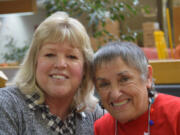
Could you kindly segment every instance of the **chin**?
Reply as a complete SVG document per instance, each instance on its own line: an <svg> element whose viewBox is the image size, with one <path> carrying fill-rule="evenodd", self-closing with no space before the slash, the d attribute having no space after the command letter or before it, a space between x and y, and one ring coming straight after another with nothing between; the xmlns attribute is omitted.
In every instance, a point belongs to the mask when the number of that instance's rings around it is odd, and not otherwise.
<svg viewBox="0 0 180 135"><path fill-rule="evenodd" d="M111 115L121 123L125 123L129 121L130 121L131 116L129 116L131 115L126 112L120 112L118 113L111 113Z"/></svg>

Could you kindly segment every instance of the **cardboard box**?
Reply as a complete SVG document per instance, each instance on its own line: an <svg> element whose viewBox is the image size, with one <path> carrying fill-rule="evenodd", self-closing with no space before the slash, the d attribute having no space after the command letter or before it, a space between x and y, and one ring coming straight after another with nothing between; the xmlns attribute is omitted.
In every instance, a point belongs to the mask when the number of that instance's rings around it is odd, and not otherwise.
<svg viewBox="0 0 180 135"><path fill-rule="evenodd" d="M146 22L142 24L143 28L143 30L159 30L159 23L157 22Z"/></svg>
<svg viewBox="0 0 180 135"><path fill-rule="evenodd" d="M143 41L144 47L155 47L155 46L154 31L159 30L159 23L155 22L146 22L142 24L143 32Z"/></svg>
<svg viewBox="0 0 180 135"><path fill-rule="evenodd" d="M6 85L6 83L8 80L7 76L1 71L0 72L0 88L7 86Z"/></svg>
<svg viewBox="0 0 180 135"><path fill-rule="evenodd" d="M114 36L118 38L119 38L120 32L120 26L118 21L111 21L111 20L107 18L106 23L105 29L109 32ZM108 36L106 35L104 36L103 36L97 39L98 38L90 37L90 38L93 50L95 51L108 42L105 41L105 39L108 40ZM102 28L102 27L99 23L98 30L101 30Z"/></svg>
<svg viewBox="0 0 180 135"><path fill-rule="evenodd" d="M175 46L179 45L180 43L180 6L176 7L173 7L173 18L174 32L174 40Z"/></svg>

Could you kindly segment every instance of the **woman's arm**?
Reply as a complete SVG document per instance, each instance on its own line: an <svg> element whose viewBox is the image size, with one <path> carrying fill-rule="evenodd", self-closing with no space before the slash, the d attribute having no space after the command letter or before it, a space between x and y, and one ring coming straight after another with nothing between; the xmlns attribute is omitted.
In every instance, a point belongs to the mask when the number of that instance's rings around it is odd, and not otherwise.
<svg viewBox="0 0 180 135"><path fill-rule="evenodd" d="M18 122L17 107L15 106L16 104L12 97L10 96L8 92L3 90L4 89L0 89L0 134L3 135L16 135L20 134L18 132Z"/></svg>

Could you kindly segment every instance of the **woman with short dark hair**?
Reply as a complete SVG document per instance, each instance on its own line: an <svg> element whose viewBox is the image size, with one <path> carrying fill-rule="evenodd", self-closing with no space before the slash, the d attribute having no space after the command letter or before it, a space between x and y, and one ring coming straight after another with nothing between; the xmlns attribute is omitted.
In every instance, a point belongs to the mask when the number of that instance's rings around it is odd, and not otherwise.
<svg viewBox="0 0 180 135"><path fill-rule="evenodd" d="M102 117L96 121L94 125L95 135L180 135L180 98L160 93L157 93L154 89L154 84L152 80L152 68L145 56L143 52L136 44L129 42L123 42L118 41L114 42L111 42L101 48L95 53L93 62L92 67L93 72L92 73L96 89L100 97L101 102L105 109L109 112Z"/></svg>

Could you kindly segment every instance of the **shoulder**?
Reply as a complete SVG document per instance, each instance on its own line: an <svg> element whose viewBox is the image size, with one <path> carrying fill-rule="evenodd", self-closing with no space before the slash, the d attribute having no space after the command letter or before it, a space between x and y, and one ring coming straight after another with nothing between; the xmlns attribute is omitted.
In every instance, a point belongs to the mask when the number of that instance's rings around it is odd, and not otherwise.
<svg viewBox="0 0 180 135"><path fill-rule="evenodd" d="M173 95L162 94L158 94L157 99L156 97L155 102L152 106L154 109L155 107L156 112L157 110L159 114L163 114L162 113L166 116L173 118L176 117L177 119L177 116L180 120L180 97L172 96Z"/></svg>
<svg viewBox="0 0 180 135"><path fill-rule="evenodd" d="M22 119L21 110L24 110L23 105L23 103L21 97L20 91L15 87L5 87L0 89L0 122L0 134L5 132L5 133L9 131L10 132L16 134L18 128L22 128L19 126L19 122L23 120Z"/></svg>
<svg viewBox="0 0 180 135"><path fill-rule="evenodd" d="M108 113L106 113L106 114L97 120L95 121L95 125L98 125L96 126L101 125L105 125L111 123L115 122L114 121L113 117Z"/></svg>
<svg viewBox="0 0 180 135"><path fill-rule="evenodd" d="M164 125L162 128L166 127L166 131L171 128L171 130L175 130L173 131L180 133L180 130L176 127L180 125L180 97L172 96L173 95L162 94L158 94L157 98L155 100L154 104L152 104L152 106L154 109L153 113L152 114L152 119L154 119L156 124L157 123Z"/></svg>
<svg viewBox="0 0 180 135"><path fill-rule="evenodd" d="M21 93L19 89L17 88L19 87L13 86L8 86L6 87L0 88L0 95L1 97L3 92L3 94L14 95L21 95Z"/></svg>
<svg viewBox="0 0 180 135"><path fill-rule="evenodd" d="M95 109L92 111L88 110L90 111L87 110L83 112L77 113L76 122L76 134L83 134L92 135L94 134L93 125L95 121L103 115L103 111L98 104Z"/></svg>
<svg viewBox="0 0 180 135"><path fill-rule="evenodd" d="M108 134L112 133L112 129L114 129L115 125L114 127L115 123L115 119L108 113L106 114L99 119L95 121L94 126L94 132L99 135L102 134Z"/></svg>
<svg viewBox="0 0 180 135"><path fill-rule="evenodd" d="M156 100L154 101L157 102L158 105L162 106L166 105L166 107L170 107L176 105L180 105L180 97L178 97L166 94L159 93Z"/></svg>
<svg viewBox="0 0 180 135"><path fill-rule="evenodd" d="M0 89L0 103L5 102L10 102L17 103L18 101L19 100L23 98L23 96L18 88L14 86L9 87L1 88Z"/></svg>
<svg viewBox="0 0 180 135"><path fill-rule="evenodd" d="M20 110L20 108L22 108L25 101L22 94L21 93L17 87L11 86L12 87L8 87L2 88L0 90L0 106L1 110L0 108L1 112L3 110L9 112L15 111L19 112Z"/></svg>

